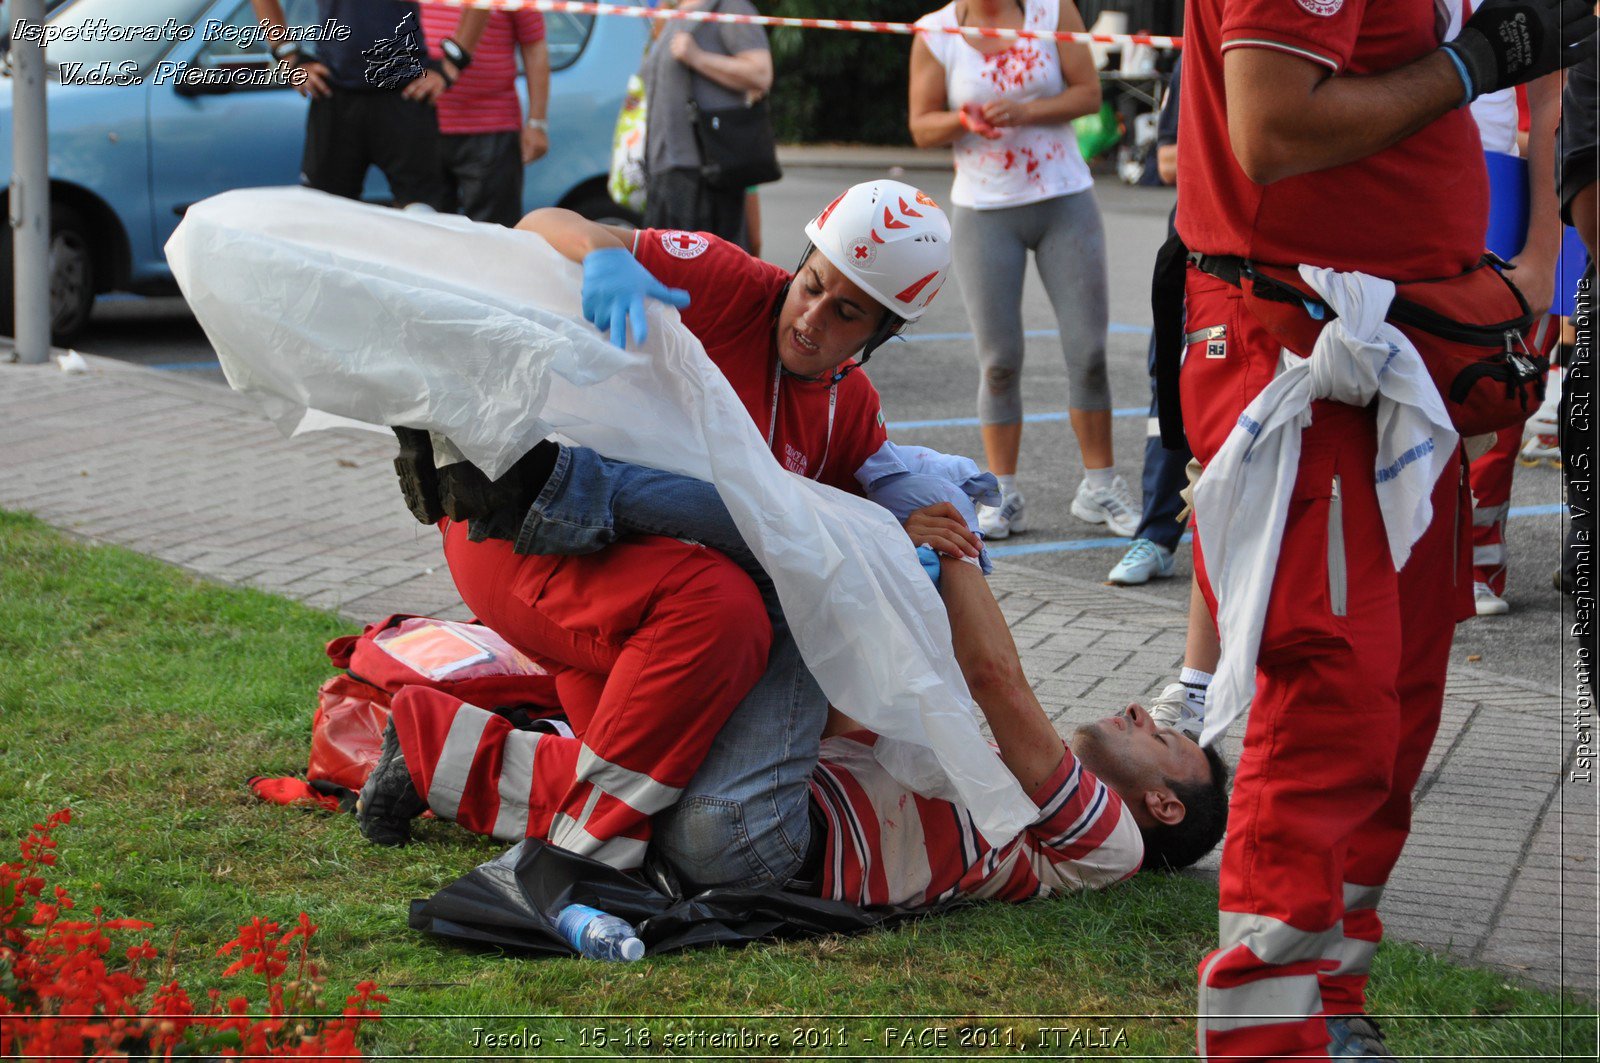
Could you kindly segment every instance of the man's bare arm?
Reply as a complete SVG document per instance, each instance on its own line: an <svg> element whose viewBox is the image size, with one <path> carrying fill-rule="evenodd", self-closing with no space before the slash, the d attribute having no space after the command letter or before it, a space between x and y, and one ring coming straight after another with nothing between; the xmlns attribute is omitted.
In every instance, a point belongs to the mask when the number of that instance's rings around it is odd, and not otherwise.
<svg viewBox="0 0 1600 1063"><path fill-rule="evenodd" d="M1347 164L1386 149L1476 96L1536 79L1579 57L1579 45L1595 32L1598 23L1587 3L1564 0L1482 0L1455 38L1405 66L1373 76L1333 75L1321 64L1271 49L1239 45L1224 53L1224 76L1230 140L1239 163L1251 180L1263 183Z"/></svg>
<svg viewBox="0 0 1600 1063"><path fill-rule="evenodd" d="M979 567L965 561L941 558L940 592L949 615L956 658L972 695L989 724L1004 763L1029 795L1036 791L1060 765L1065 754L1065 744L1038 701L1022 669L1020 658L1004 617Z"/></svg>
<svg viewBox="0 0 1600 1063"><path fill-rule="evenodd" d="M1446 54L1435 51L1408 65L1373 77L1333 76L1326 67L1306 59L1266 48L1234 47L1223 55L1229 134L1234 155L1249 179L1264 184L1353 162L1395 145L1462 103L1464 85Z"/></svg>
<svg viewBox="0 0 1600 1063"><path fill-rule="evenodd" d="M541 208L526 215L517 225L516 229L539 233L560 253L572 261L581 263L588 254L595 250L618 247L632 251L633 233L629 230L601 225L591 221L572 211L560 208Z"/></svg>

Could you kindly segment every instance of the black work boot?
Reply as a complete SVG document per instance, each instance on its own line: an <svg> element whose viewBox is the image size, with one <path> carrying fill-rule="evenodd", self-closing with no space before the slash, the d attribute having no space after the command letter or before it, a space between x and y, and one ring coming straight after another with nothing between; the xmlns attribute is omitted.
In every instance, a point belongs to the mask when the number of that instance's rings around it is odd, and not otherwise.
<svg viewBox="0 0 1600 1063"><path fill-rule="evenodd" d="M426 430L394 426L393 430L400 444L400 451L393 463L407 507L416 519L423 524L434 525L445 515L440 499L438 475L434 465L431 440Z"/></svg>
<svg viewBox="0 0 1600 1063"><path fill-rule="evenodd" d="M546 440L539 443L497 480L490 481L484 473L469 462L452 463L439 470L440 497L444 513L455 521L484 520L499 514L511 514L516 524L538 496L554 467L559 448L554 442Z"/></svg>
<svg viewBox="0 0 1600 1063"><path fill-rule="evenodd" d="M1395 1063L1395 1058L1389 1052L1375 1023L1365 1015L1353 1014L1326 1017L1326 1024L1330 1034L1329 1057L1336 1060L1363 1060Z"/></svg>
<svg viewBox="0 0 1600 1063"><path fill-rule="evenodd" d="M355 810L360 830L372 843L388 846L400 846L410 841L409 822L428 809L427 803L415 788L401 749L394 723L390 720L385 729L380 757L357 799Z"/></svg>

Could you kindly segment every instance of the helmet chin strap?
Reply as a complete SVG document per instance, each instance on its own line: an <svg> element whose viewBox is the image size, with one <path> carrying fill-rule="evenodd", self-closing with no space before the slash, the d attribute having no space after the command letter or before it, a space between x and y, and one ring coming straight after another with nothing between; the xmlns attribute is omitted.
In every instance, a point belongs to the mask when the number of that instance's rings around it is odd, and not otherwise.
<svg viewBox="0 0 1600 1063"><path fill-rule="evenodd" d="M836 385L851 373L863 367L870 359L874 351L903 328L906 323L904 319L892 311L886 311L882 320L860 349L855 361L838 368L826 379L832 385ZM775 325L794 279L814 251L814 243L808 242L794 272L780 291L772 313ZM811 376L795 373L783 365L782 373L810 382L820 382L825 379L824 375Z"/></svg>

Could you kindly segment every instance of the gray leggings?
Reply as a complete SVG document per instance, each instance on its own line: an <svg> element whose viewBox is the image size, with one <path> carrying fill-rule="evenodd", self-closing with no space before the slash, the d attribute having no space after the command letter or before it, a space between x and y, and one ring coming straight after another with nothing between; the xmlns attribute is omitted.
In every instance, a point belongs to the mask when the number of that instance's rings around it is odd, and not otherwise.
<svg viewBox="0 0 1600 1063"><path fill-rule="evenodd" d="M1056 317L1068 372L1070 409L1097 411L1112 407L1105 360L1108 319L1107 273L1104 229L1092 189L1017 207L979 210L956 206L953 210L953 256L966 308L974 329L981 371L977 413L982 424L1010 424L1022 421L1020 374L1024 352L1021 301L1027 251L1031 249Z"/></svg>

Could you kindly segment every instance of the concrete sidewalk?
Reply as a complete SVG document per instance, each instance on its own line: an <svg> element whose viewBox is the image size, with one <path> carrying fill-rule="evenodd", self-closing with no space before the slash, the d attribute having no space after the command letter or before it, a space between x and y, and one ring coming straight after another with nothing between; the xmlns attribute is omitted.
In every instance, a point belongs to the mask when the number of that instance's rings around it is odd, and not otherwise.
<svg viewBox="0 0 1600 1063"><path fill-rule="evenodd" d="M340 613L356 626L397 611L459 617L465 614L443 563L437 533L418 525L404 509L392 474L393 438L360 431L325 432L285 440L251 401L216 385L92 357L89 374L67 375L54 366L0 366L0 507L29 512L84 539L125 546L219 581L259 588ZM1461 670L1451 674L1441 731L1422 780L1413 838L1383 901L1390 933L1548 987L1565 986L1590 998L1597 997L1596 789L1567 781L1573 745L1556 677L1520 677ZM1153 694L1177 672L1186 617L1161 597L1038 572L1003 561L992 579L1038 693L1063 730Z"/></svg>

